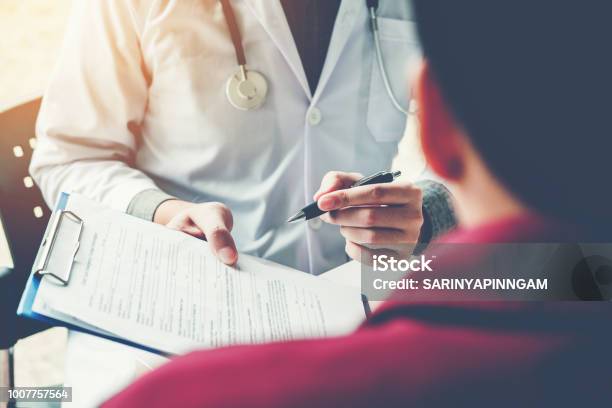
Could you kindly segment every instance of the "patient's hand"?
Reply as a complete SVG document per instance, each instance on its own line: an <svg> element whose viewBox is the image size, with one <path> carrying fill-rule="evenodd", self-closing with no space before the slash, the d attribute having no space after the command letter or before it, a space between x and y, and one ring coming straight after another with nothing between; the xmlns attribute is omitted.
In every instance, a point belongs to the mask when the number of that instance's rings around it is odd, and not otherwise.
<svg viewBox="0 0 612 408"><path fill-rule="evenodd" d="M374 248L378 252L393 252L402 257L410 255L419 237L423 222L422 203L422 191L411 183L399 181L385 184L368 185L347 189L363 176L356 173L330 172L324 177L320 188L314 196L320 209L330 212L320 217L323 221L341 226L341 234L346 238L346 252L352 258L358 261L364 261L363 255L369 256Z"/></svg>
<svg viewBox="0 0 612 408"><path fill-rule="evenodd" d="M222 203L211 202L198 204L177 200L170 200L161 204L155 213L154 222L199 238L206 239L209 243L212 251L224 264L231 265L237 263L238 253L231 232L233 225L233 217L230 209Z"/></svg>

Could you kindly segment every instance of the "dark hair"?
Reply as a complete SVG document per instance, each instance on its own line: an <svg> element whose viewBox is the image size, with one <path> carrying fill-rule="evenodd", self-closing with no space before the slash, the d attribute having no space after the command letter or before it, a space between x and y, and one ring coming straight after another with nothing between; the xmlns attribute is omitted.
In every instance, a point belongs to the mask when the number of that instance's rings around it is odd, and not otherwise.
<svg viewBox="0 0 612 408"><path fill-rule="evenodd" d="M589 226L609 227L612 209L612 23L611 2L591 0L577 1L525 0L500 1L488 0L413 0L423 50L450 110L466 132L493 174L524 203L542 214Z"/></svg>

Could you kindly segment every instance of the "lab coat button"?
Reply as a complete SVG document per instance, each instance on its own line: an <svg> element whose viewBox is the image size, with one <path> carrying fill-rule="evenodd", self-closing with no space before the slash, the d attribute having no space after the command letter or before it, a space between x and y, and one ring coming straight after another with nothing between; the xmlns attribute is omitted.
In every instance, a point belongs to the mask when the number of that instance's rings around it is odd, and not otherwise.
<svg viewBox="0 0 612 408"><path fill-rule="evenodd" d="M322 116L321 112L318 108L314 107L310 109L308 116L308 121L310 125L314 126L318 125L321 121L322 120Z"/></svg>
<svg viewBox="0 0 612 408"><path fill-rule="evenodd" d="M323 223L321 219L317 218L315 218L308 221L308 224L311 229L316 231L320 229L321 229Z"/></svg>

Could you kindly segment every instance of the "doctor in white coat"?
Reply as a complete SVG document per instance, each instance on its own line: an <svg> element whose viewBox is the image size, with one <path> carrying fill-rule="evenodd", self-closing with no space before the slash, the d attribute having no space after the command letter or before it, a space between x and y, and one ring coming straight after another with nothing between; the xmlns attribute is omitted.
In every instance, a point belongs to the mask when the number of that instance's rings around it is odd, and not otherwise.
<svg viewBox="0 0 612 408"><path fill-rule="evenodd" d="M231 0L249 71L261 72L268 84L267 96L258 110L237 110L226 97L226 82L239 72L235 47L219 0L80 0L75 3L61 56L44 99L37 126L38 144L30 169L50 206L62 191L76 191L115 208L207 239L220 258L227 263L235 263L238 250L276 261L316 275L345 262L365 236L411 242L425 240L453 223L445 188L435 183L392 182L381 190L362 189L351 196L351 202L395 200L394 205L361 214L360 210L336 211L337 216L290 224L286 220L318 194L341 187L355 178L389 168L405 129L406 117L391 100L379 68L365 0ZM131 380L134 360L151 358L89 336L70 335L66 363L66 382L74 387L77 406L94 406ZM380 0L377 10L381 47L391 89L401 105L408 108L406 66L420 56L408 1ZM309 61L307 49L316 55L317 45L305 47L312 31L329 24L329 37L322 36L321 61ZM289 9L290 5L315 6L313 14ZM336 8L321 19L317 11L336 2ZM312 69L312 64L320 63L320 70Z"/></svg>
<svg viewBox="0 0 612 408"><path fill-rule="evenodd" d="M309 202L330 170L368 174L389 168L407 119L393 104L379 68L365 0L344 0L340 3L316 89L312 89L280 0L231 0L249 70L261 73L268 82L267 96L258 109L239 110L228 101L226 90L227 79L239 73L234 46L220 0L90 0L76 2L59 62L44 98L37 127L39 141L30 170L51 206L62 191L75 191L116 208L209 240L220 259L229 264L236 262L237 250L261 256L317 275L346 261L345 241L337 226L317 220L289 224L286 219ZM409 1L381 0L376 9L381 46L391 90L403 106L408 108L406 66L420 57ZM447 207L439 185L424 189L422 201L420 188L408 183L393 183L395 190L407 198L388 209L396 214L384 227L392 226L401 241L417 241L425 217L431 234L448 225L452 217L427 214L427 208ZM327 186L331 188L358 176L341 173L327 177ZM370 219L362 227L379 228Z"/></svg>

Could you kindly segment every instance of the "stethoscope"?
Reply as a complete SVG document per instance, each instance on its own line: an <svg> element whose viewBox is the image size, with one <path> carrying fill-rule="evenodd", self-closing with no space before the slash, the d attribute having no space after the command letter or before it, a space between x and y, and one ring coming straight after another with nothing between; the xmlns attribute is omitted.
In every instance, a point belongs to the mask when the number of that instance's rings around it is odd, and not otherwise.
<svg viewBox="0 0 612 408"><path fill-rule="evenodd" d="M268 91L268 84L266 78L260 73L254 70L247 69L247 62L242 42L242 38L230 0L220 0L235 52L239 69L228 80L226 84L226 94L231 105L240 110L255 110L262 106L266 99ZM366 0L366 5L369 12L370 25L373 35L377 62L386 92L395 108L404 115L408 115L409 111L402 106L396 97L391 87L384 60L380 40L377 12L380 0ZM414 110L411 106L410 113Z"/></svg>
<svg viewBox="0 0 612 408"><path fill-rule="evenodd" d="M247 69L246 65L247 63L240 33L233 8L229 0L220 0L226 22L228 26L235 51L239 70L228 79L226 86L226 94L229 101L234 107L240 110L253 110L258 108L265 102L268 90L268 86L267 81L263 75L256 71Z"/></svg>

